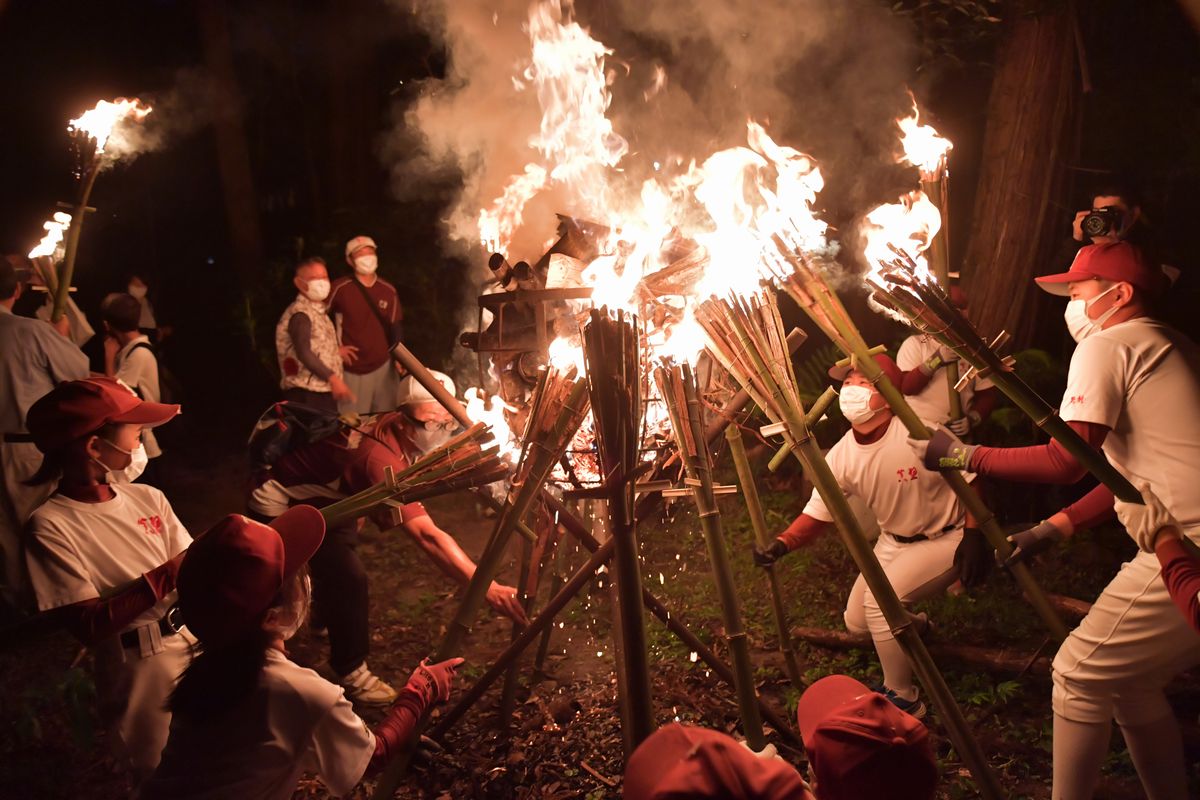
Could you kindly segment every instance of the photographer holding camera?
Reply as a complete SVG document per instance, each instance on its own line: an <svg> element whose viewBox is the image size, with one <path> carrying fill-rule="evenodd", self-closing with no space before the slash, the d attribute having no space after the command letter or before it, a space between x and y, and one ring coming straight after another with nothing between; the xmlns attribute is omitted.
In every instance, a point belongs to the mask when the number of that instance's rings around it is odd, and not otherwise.
<svg viewBox="0 0 1200 800"><path fill-rule="evenodd" d="M1148 244L1149 230L1143 218L1140 199L1128 186L1114 184L1098 188L1093 194L1091 208L1077 211L1072 226L1074 240L1082 244L1109 244L1121 241L1129 241L1145 250Z"/></svg>

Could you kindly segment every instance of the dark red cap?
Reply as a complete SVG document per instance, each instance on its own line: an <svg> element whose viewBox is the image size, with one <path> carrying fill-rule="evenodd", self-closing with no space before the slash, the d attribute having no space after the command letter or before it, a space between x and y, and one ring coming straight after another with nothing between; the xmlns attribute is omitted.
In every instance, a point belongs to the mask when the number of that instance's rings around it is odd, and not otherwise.
<svg viewBox="0 0 1200 800"><path fill-rule="evenodd" d="M902 372L893 360L885 354L880 353L873 356L874 360L881 368L884 373L895 386L899 387L901 380ZM840 383L854 370L850 364L832 366L828 371L829 376Z"/></svg>
<svg viewBox="0 0 1200 800"><path fill-rule="evenodd" d="M61 383L34 403L27 413L26 424L38 448L44 453L54 451L69 443L94 432L106 424L137 424L151 428L168 421L180 413L180 405L145 402L125 385L111 377L93 377L86 379Z"/></svg>
<svg viewBox="0 0 1200 800"><path fill-rule="evenodd" d="M1166 289L1168 282L1162 270L1154 265L1139 248L1127 241L1093 244L1080 248L1067 272L1034 278L1036 282L1042 289L1056 295L1065 296L1069 294L1068 283L1096 279L1128 283L1152 296L1156 296Z"/></svg>
<svg viewBox="0 0 1200 800"><path fill-rule="evenodd" d="M299 504L268 524L263 524L240 515L229 515L196 539L189 548L179 570L177 582L180 608L186 625L207 647L214 648L236 641L260 627L265 612L271 608L286 580L293 576L315 553L324 538L325 524L322 514L312 506Z"/></svg>
<svg viewBox="0 0 1200 800"><path fill-rule="evenodd" d="M623 782L623 797L627 800L665 800L669 798L729 798L733 799L770 798L812 800L812 796L796 769L780 758L760 758L727 734L703 728L672 723L659 729L642 743L629 758Z"/></svg>
<svg viewBox="0 0 1200 800"><path fill-rule="evenodd" d="M815 682L801 696L797 709L798 723L821 800L859 800L863 798L886 797L890 800L928 800L934 796L938 776L936 763L926 728L919 720L900 710L883 696L848 676L832 675Z"/></svg>

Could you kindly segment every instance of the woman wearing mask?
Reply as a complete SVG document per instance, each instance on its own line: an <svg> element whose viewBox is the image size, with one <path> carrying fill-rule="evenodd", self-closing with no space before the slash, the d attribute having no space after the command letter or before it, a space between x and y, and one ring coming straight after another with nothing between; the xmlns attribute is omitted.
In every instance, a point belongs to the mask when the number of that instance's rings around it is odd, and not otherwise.
<svg viewBox="0 0 1200 800"><path fill-rule="evenodd" d="M1059 414L1092 446L1100 448L1118 471L1170 508L1184 537L1200 542L1200 349L1186 336L1150 316L1150 304L1161 296L1167 284L1163 272L1127 241L1081 247L1068 272L1037 278L1039 287L1069 299L1063 318L1076 345ZM1162 689L1177 674L1200 662L1200 640L1173 606L1156 554L1143 549L1115 576L1059 650L1053 663L1054 757L1053 796L1065 800L1093 797L1107 753L1113 719L1119 724L1147 797L1155 800L1188 797L1185 761L1179 726ZM1039 483L1075 483L1087 472L1058 442L1023 449L968 446L940 428L928 442L909 442L927 465L947 469L966 469L982 475ZM1113 517L1115 496L1102 484L1079 501L1032 528L1009 537L1016 547L1010 563L1045 551L1077 531Z"/></svg>
<svg viewBox="0 0 1200 800"><path fill-rule="evenodd" d="M41 468L29 481L33 486L59 478L57 491L31 515L26 542L26 562L40 611L54 610L78 638L94 650L100 713L120 757L129 765L135 784L155 768L167 734L170 717L164 708L165 700L188 662L192 638L170 612L179 562L191 539L160 490L147 485L130 483L147 463L140 439L143 429L162 424L178 414L179 406L145 402L112 378L98 377L63 383L36 402L28 411L27 426L44 458Z"/></svg>
<svg viewBox="0 0 1200 800"><path fill-rule="evenodd" d="M866 377L852 367L833 367L828 374L842 383L838 404L852 428L827 454L827 461L844 494L859 496L876 516L882 531L873 551L902 602L908 605L938 595L958 580L971 589L988 575L993 553L948 484L937 472L924 469L907 444L907 430ZM871 634L883 672L883 683L875 688L902 710L920 719L927 712L913 681L913 669L861 574L850 592L844 617L848 630ZM809 544L834 527L832 516L815 490L802 512L767 550L755 553L755 562L766 567L790 551ZM899 385L901 372L891 359L881 354L875 359L894 384ZM927 624L923 614L912 618L923 627Z"/></svg>
<svg viewBox="0 0 1200 800"><path fill-rule="evenodd" d="M156 318L154 308L148 295L149 287L143 276L134 273L130 278L126 288L128 293L138 301L140 309L139 313L138 328L141 333L147 336L152 344L159 345L171 334L173 329L167 325L160 325Z"/></svg>
<svg viewBox="0 0 1200 800"><path fill-rule="evenodd" d="M303 260L297 265L293 281L298 291L297 297L281 316L276 328L276 344L284 399L336 414L339 402L354 402L354 396L343 379L343 358L352 358L356 350L351 346L339 348L335 328L328 315L326 303L330 293L330 284L325 263L319 256Z"/></svg>
<svg viewBox="0 0 1200 800"><path fill-rule="evenodd" d="M451 680L462 658L417 667L383 722L373 731L356 715L341 688L287 659L284 645L306 619L311 595L306 563L319 550L324 536L324 520L315 508L301 504L266 525L235 514L227 517L195 541L179 573L179 605L200 639L200 651L171 696L172 724L161 763L140 794L142 799L291 798L304 771L316 772L333 795L345 795L365 776L381 768L411 736L421 718L434 703L448 699Z"/></svg>
<svg viewBox="0 0 1200 800"><path fill-rule="evenodd" d="M353 411L362 414L389 411L395 408L395 399L398 388L398 373L393 364L392 350L402 339L403 313L396 288L377 274L378 260L375 241L368 236L356 236L348 241L345 248L346 261L352 273L333 282L329 300L329 308L335 319L343 354L346 381L355 399L340 401L340 411Z"/></svg>

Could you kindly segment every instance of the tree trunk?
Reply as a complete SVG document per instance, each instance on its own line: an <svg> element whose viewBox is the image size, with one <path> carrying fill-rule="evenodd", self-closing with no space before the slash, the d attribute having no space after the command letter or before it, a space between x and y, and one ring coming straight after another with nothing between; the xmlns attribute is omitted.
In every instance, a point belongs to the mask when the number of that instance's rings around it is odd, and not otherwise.
<svg viewBox="0 0 1200 800"><path fill-rule="evenodd" d="M1012 334L1017 350L1028 344L1036 320L1034 275L1053 271L1052 256L1068 232L1069 219L1062 214L1065 168L1073 153L1072 122L1078 110L1074 31L1069 10L1022 17L1014 2L1012 26L997 51L995 73L988 106L980 176L964 266L965 277L972 295L972 317L983 334L992 336L1003 329Z"/></svg>

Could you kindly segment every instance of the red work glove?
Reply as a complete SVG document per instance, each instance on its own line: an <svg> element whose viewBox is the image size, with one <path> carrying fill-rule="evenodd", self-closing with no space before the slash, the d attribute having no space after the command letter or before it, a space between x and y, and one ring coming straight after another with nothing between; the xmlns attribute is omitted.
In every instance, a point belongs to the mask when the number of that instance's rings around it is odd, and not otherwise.
<svg viewBox="0 0 1200 800"><path fill-rule="evenodd" d="M427 660L421 662L408 679L405 689L415 691L422 700L423 710L436 703L448 700L451 688L452 681L457 669L465 661L462 657L450 659L430 665Z"/></svg>
<svg viewBox="0 0 1200 800"><path fill-rule="evenodd" d="M458 666L464 662L464 658L453 658L430 666L425 660L414 671L384 720L373 732L376 738L376 747L368 768L368 775L376 772L398 753L412 735L425 712L432 704L449 699L452 680Z"/></svg>
<svg viewBox="0 0 1200 800"><path fill-rule="evenodd" d="M147 572L142 576L153 592L156 600L160 600L176 588L176 581L179 568L186 554L186 549L171 559Z"/></svg>

